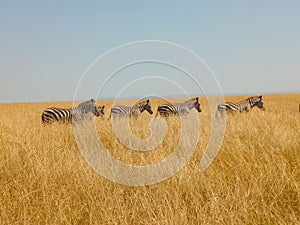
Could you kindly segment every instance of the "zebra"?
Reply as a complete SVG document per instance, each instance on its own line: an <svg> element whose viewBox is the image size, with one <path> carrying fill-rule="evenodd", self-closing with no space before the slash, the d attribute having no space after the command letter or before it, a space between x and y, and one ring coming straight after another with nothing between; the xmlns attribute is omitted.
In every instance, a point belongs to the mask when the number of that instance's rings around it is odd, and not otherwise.
<svg viewBox="0 0 300 225"><path fill-rule="evenodd" d="M189 114L190 110L194 108L199 112L203 111L201 110L199 101L198 97L196 97L188 100L182 103L165 103L158 106L158 108L156 116L159 114L164 117L166 117L170 115L185 115Z"/></svg>
<svg viewBox="0 0 300 225"><path fill-rule="evenodd" d="M104 110L105 106L103 105L104 106L99 106L97 107L99 112L99 117L100 115L103 119L104 115Z"/></svg>
<svg viewBox="0 0 300 225"><path fill-rule="evenodd" d="M242 113L244 111L249 112L250 110L251 109L256 106L257 107L262 110L265 110L264 105L262 100L262 96L260 95L261 96L256 96L250 97L244 100L237 103L227 102L222 103L218 105L217 109L216 118L220 112L221 116L223 114L226 112L230 112L235 113L233 112L238 112Z"/></svg>
<svg viewBox="0 0 300 225"><path fill-rule="evenodd" d="M131 117L135 117L139 116L142 112L146 110L149 114L153 114L153 113L149 99L147 99L136 104L131 107L129 106L117 105L112 107L111 110L110 115L110 119L112 116Z"/></svg>
<svg viewBox="0 0 300 225"><path fill-rule="evenodd" d="M86 115L91 112L94 116L103 116L104 114L104 106L100 107L102 106L97 107L94 99L92 99L81 103L77 106L72 108L61 108L53 107L47 108L43 111L42 116L42 123L45 124L51 124L55 122L68 123L72 123L72 120L79 120L83 118Z"/></svg>

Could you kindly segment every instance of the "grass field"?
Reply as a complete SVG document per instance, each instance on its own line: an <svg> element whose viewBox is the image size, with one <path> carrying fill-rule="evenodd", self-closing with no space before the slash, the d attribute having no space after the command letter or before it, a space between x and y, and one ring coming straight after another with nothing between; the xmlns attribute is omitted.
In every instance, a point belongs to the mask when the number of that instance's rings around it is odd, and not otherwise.
<svg viewBox="0 0 300 225"><path fill-rule="evenodd" d="M227 116L227 127L222 146L214 162L202 174L198 169L201 157L206 147L210 134L210 112L205 98L200 98L202 111L199 115L201 131L195 152L187 165L175 175L166 181L151 186L132 187L114 183L97 174L84 160L78 148L74 137L72 125L61 124L46 126L41 125L41 113L48 106L67 107L72 106L72 102L8 104L0 104L0 224L300 224L300 113L298 109L300 101L300 94L263 95L266 112L254 108L250 113L231 115ZM162 143L154 150L146 153L136 152L127 148L117 140L108 117L112 101L99 101L98 104L105 105L105 119L96 118L97 131L103 143L114 157L126 163L140 165L156 163L171 154L178 141L180 131L176 118L170 119L166 135ZM162 100L151 99L154 115L150 115L145 112L138 120L130 121L132 132L139 138L147 138L150 134L148 127L150 121L155 115L157 106ZM243 96L224 98L230 101L238 101L244 98Z"/></svg>

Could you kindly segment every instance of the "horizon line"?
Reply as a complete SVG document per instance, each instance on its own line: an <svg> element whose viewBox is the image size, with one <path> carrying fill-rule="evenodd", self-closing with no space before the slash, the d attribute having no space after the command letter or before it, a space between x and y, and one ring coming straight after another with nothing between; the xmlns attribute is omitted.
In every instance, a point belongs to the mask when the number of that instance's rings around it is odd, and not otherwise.
<svg viewBox="0 0 300 225"><path fill-rule="evenodd" d="M236 96L257 95L266 95L287 94L300 94L300 91L268 91L264 92L259 92L261 93L255 92L229 92L222 94L224 95L214 94L205 95L203 94L197 94L193 93L188 96L195 97L195 96L202 97L217 97L224 96L228 97L232 96L232 97ZM189 97L185 95L177 95L169 94L171 95L151 96L140 96L136 95L120 97L116 98L116 97L109 96L95 99L96 101L107 100L115 100L113 99L126 100L135 99L148 98L152 99L157 98L180 98ZM35 103L54 102L73 102L73 100L59 100L39 101L32 101L28 100L29 101L4 102L0 102L0 104L7 104L28 103ZM79 99L76 101L84 101L87 99Z"/></svg>

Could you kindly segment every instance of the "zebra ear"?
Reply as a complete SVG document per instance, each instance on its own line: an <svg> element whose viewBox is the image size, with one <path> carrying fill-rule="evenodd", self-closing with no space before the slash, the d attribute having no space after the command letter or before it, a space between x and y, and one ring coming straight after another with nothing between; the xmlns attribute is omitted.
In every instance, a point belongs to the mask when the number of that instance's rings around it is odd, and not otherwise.
<svg viewBox="0 0 300 225"><path fill-rule="evenodd" d="M259 96L261 102L262 99L262 95Z"/></svg>
<svg viewBox="0 0 300 225"><path fill-rule="evenodd" d="M149 99L147 99L147 103L149 103Z"/></svg>
<svg viewBox="0 0 300 225"><path fill-rule="evenodd" d="M196 97L196 101L198 102L198 97Z"/></svg>

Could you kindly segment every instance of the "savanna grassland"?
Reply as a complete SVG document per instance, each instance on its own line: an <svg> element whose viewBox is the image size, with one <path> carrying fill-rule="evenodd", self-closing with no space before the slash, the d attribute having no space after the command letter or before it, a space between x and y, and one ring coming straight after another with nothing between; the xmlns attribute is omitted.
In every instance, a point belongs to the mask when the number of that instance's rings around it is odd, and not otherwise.
<svg viewBox="0 0 300 225"><path fill-rule="evenodd" d="M14 104L0 104L0 224L300 224L300 113L298 109L300 101L300 94L288 94L286 95L263 95L266 112L255 108L251 112L227 116L226 132L220 151L211 165L203 172L198 171L199 164L208 142L211 130L210 123L210 112L206 98L200 98L202 112L198 114L200 121L200 134L195 151L187 165L170 179L150 186L132 187L112 182L97 174L87 163L82 156L75 141L72 124L58 124L46 126L41 125L41 113L48 106L71 107L71 102L32 103ZM176 118L169 119L167 133L161 144L154 150L143 153L126 148L116 137L108 117L112 101L98 101L98 104L105 105L105 118L95 118L97 130L104 145L113 156L127 164L146 165L159 162L173 152L178 141L181 129ZM137 138L146 139L150 134L149 123L156 113L157 105L163 100L157 99L150 99L155 114L151 115L145 112L136 120L130 120L132 132ZM224 98L229 101L243 100L243 96Z"/></svg>

